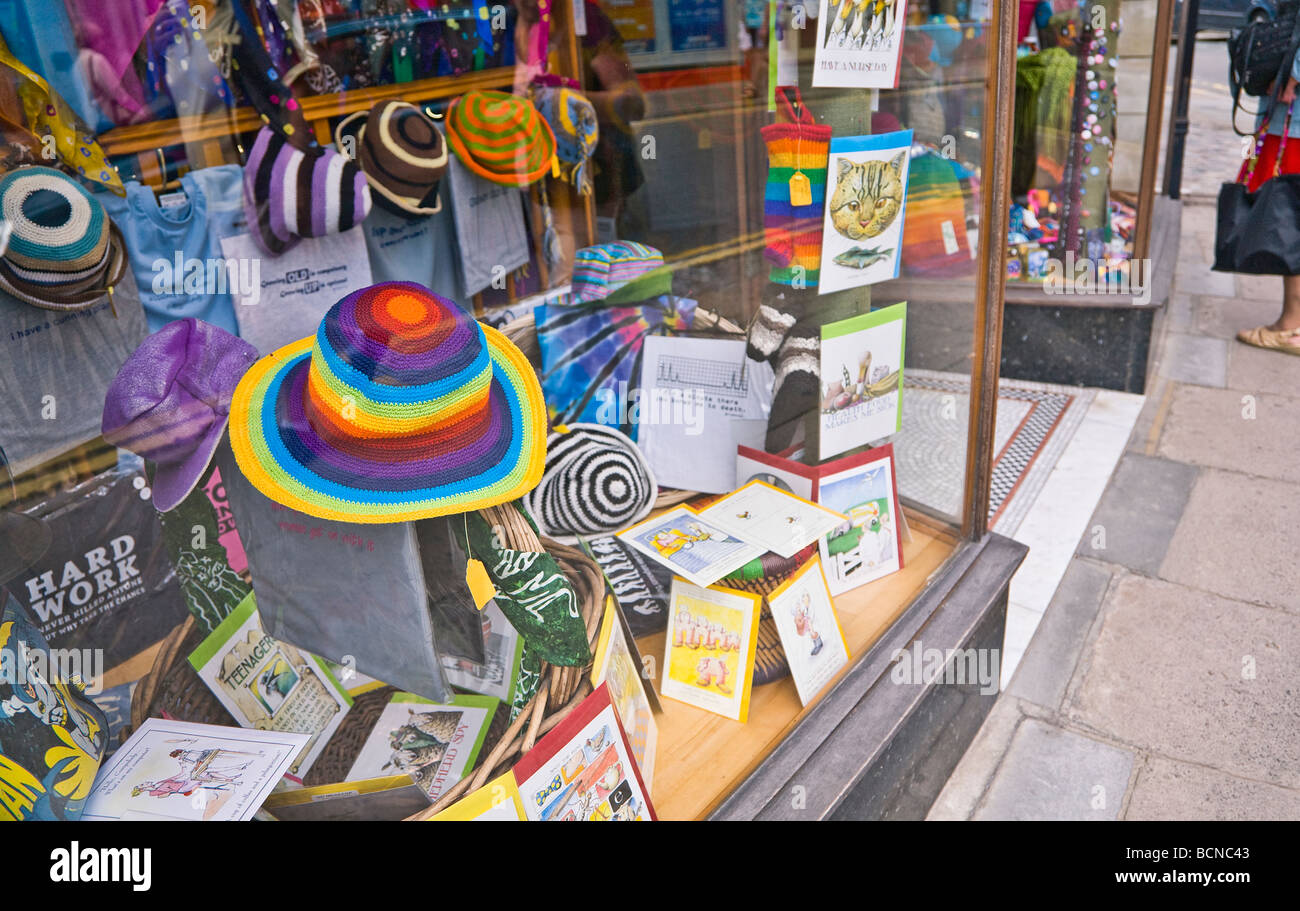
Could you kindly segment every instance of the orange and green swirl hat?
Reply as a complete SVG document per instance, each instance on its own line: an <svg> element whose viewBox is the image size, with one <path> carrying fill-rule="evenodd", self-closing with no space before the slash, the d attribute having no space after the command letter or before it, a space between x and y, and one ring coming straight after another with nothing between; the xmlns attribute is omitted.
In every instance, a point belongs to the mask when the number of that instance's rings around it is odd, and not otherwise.
<svg viewBox="0 0 1300 911"><path fill-rule="evenodd" d="M476 174L498 184L521 187L530 185L543 177L554 165L556 144L552 129L529 101L503 92L486 90L469 92L453 101L446 112L446 128L448 143L461 161Z"/></svg>
<svg viewBox="0 0 1300 911"><path fill-rule="evenodd" d="M539 381L523 354L499 332L480 324L457 305L416 283L390 281L351 293L328 311L315 336L287 345L255 363L235 389L230 414L230 442L240 469L254 486L273 501L315 517L357 523L403 522L477 509L518 499L537 485L543 473L546 447L546 412Z"/></svg>

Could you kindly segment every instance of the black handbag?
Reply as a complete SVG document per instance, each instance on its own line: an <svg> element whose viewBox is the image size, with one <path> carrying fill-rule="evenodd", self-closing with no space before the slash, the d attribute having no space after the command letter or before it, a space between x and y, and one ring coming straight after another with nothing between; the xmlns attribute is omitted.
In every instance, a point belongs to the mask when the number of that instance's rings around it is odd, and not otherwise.
<svg viewBox="0 0 1300 911"><path fill-rule="evenodd" d="M1222 184L1218 198L1214 270L1229 272L1270 275L1300 275L1300 174L1282 175L1278 173L1287 142L1291 119L1288 115L1274 166L1274 175L1255 192L1249 192L1248 187L1268 125L1263 125L1250 162L1239 181Z"/></svg>
<svg viewBox="0 0 1300 911"><path fill-rule="evenodd" d="M1227 43L1230 60L1229 77L1235 98L1239 90L1258 98L1266 95L1275 78L1289 64L1294 51L1294 34L1297 16L1300 11L1300 0L1283 0L1278 4L1275 18L1250 23L1231 33Z"/></svg>

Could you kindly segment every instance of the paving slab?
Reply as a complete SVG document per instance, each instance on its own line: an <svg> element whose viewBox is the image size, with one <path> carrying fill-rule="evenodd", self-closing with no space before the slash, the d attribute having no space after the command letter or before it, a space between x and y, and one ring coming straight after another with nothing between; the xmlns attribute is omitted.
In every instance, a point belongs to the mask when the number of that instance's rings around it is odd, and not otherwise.
<svg viewBox="0 0 1300 911"><path fill-rule="evenodd" d="M1129 452L1121 461L1077 548L1080 555L1120 565L1148 575L1157 575L1191 492L1199 469L1195 466Z"/></svg>
<svg viewBox="0 0 1300 911"><path fill-rule="evenodd" d="M1275 313L1269 322L1275 319L1280 309L1283 296L1283 285L1281 276L1241 274L1234 274L1238 298L1270 302Z"/></svg>
<svg viewBox="0 0 1300 911"><path fill-rule="evenodd" d="M1163 351L1157 369L1160 375L1180 382L1215 387L1226 386L1227 364L1227 342L1221 339L1183 333L1171 332L1166 335Z"/></svg>
<svg viewBox="0 0 1300 911"><path fill-rule="evenodd" d="M1300 705L1300 617L1131 574L1111 586L1095 645L1069 698L1065 714L1073 722L1106 733L1121 742L1171 758L1232 771L1235 775L1293 788L1300 786Z"/></svg>
<svg viewBox="0 0 1300 911"><path fill-rule="evenodd" d="M1157 756L1148 756L1140 768L1124 818L1131 820L1293 820L1300 818L1300 791L1239 777L1218 770L1180 762Z"/></svg>
<svg viewBox="0 0 1300 911"><path fill-rule="evenodd" d="M1196 297L1193 304L1192 332L1232 341L1234 345L1237 332L1244 329L1273 323L1279 317L1281 299L1280 294L1272 299L1261 300L1239 297L1230 298L1201 295Z"/></svg>
<svg viewBox="0 0 1300 911"><path fill-rule="evenodd" d="M927 815L928 820L968 820L977 806L1008 748L1017 727L1024 716L1016 700L1003 695L999 697Z"/></svg>
<svg viewBox="0 0 1300 911"><path fill-rule="evenodd" d="M1204 470L1198 478L1159 574L1164 579L1243 601L1300 611L1300 572L1297 568L1300 551L1300 523L1296 522L1295 507L1300 501L1300 485L1221 471ZM1291 700L1300 706L1300 698Z"/></svg>
<svg viewBox="0 0 1300 911"><path fill-rule="evenodd" d="M1169 414L1165 420L1157 450L1158 454L1170 460L1236 471L1269 478L1300 481L1300 400L1269 393L1245 393L1240 390L1215 389L1181 385L1175 389Z"/></svg>
<svg viewBox="0 0 1300 911"><path fill-rule="evenodd" d="M1072 561L1023 656L1006 692L1013 697L1053 710L1060 708L1080 653L1088 644L1088 632L1095 619L1112 576L1108 569L1077 559Z"/></svg>
<svg viewBox="0 0 1300 911"><path fill-rule="evenodd" d="M1288 393L1300 395L1300 357L1262 349L1235 341L1229 343L1229 354L1227 387L1254 393L1267 392ZM1300 437L1300 429L1295 433Z"/></svg>
<svg viewBox="0 0 1300 911"><path fill-rule="evenodd" d="M1135 759L1135 753L1035 719L1027 719L1019 727L983 802L972 818L995 820L1110 820L1118 818Z"/></svg>

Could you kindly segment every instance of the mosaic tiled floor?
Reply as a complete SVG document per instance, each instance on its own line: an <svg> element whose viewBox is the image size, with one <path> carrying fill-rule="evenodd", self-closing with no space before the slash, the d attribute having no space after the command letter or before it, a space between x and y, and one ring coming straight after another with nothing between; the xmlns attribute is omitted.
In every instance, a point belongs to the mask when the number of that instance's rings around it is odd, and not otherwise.
<svg viewBox="0 0 1300 911"><path fill-rule="evenodd" d="M990 498L990 523L994 530L1010 536L1018 527L1083 418L1096 393L1091 389L1002 379L1000 383L994 446L995 459ZM964 478L969 407L969 376L917 369L905 371L902 430L893 436L900 496L953 516L960 514Z"/></svg>

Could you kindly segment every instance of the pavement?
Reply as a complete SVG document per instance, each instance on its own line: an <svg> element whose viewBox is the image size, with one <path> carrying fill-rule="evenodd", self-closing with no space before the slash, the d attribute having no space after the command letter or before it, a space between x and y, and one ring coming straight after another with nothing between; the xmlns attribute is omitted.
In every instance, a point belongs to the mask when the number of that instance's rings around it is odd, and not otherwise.
<svg viewBox="0 0 1300 911"><path fill-rule="evenodd" d="M1159 325L1154 378L1124 453L1012 678L930 812L930 819L1296 819L1300 815L1300 501L1300 358L1251 348L1234 340L1237 329L1273 322L1280 310L1281 279L1211 272L1215 215L1212 199L1199 193L1184 199L1182 235L1173 293ZM1198 132L1195 94L1185 187L1198 190L1233 176L1239 152L1224 142L1222 123Z"/></svg>

